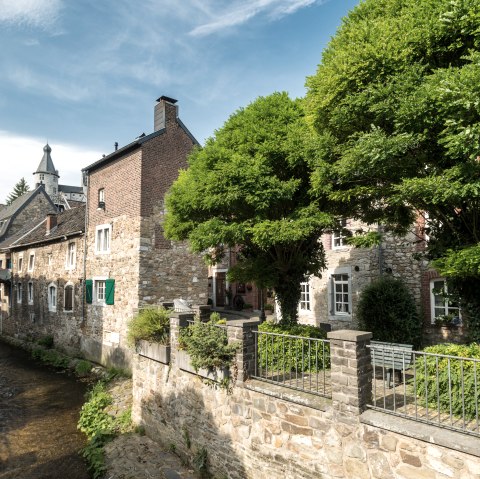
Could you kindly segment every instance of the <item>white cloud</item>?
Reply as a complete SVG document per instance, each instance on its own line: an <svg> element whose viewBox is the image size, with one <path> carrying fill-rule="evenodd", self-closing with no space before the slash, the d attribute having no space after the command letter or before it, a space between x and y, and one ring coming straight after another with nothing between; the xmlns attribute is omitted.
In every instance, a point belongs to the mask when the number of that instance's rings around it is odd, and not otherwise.
<svg viewBox="0 0 480 479"><path fill-rule="evenodd" d="M210 21L194 28L190 31L190 35L199 37L206 36L231 27L243 24L257 15L264 14L270 19L275 20L287 15L293 14L298 10L306 7L315 3L324 3L326 0L250 0L246 1L242 0L231 3L229 8L212 16Z"/></svg>
<svg viewBox="0 0 480 479"><path fill-rule="evenodd" d="M11 24L26 25L43 28L47 28L55 23L58 17L62 4L61 0L0 0L0 22Z"/></svg>
<svg viewBox="0 0 480 479"><path fill-rule="evenodd" d="M33 173L39 165L43 155L43 149L47 140L16 135L0 129L0 150L5 161L9 165L5 169L4 174L0 175L0 203L4 202L13 189L14 186L23 176L32 189L34 187L33 180ZM59 144L49 140L52 150L51 155L53 162L60 175L59 183L76 186L81 186L81 169L95 162L102 157L100 152L77 145L63 143Z"/></svg>

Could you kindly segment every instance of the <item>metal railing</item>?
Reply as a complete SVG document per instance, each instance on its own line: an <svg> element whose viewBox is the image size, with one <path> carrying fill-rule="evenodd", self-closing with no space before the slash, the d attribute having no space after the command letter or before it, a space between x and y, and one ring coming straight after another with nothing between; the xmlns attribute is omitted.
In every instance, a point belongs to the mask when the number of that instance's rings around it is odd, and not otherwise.
<svg viewBox="0 0 480 479"><path fill-rule="evenodd" d="M480 391L480 360L476 359L417 351L409 351L405 349L370 344L372 363L374 365L372 391L372 402L367 407L429 424L470 434L480 436L480 413L479 409ZM389 371L393 378L392 385L388 384Z"/></svg>
<svg viewBox="0 0 480 479"><path fill-rule="evenodd" d="M330 345L328 340L258 331L253 331L255 338L255 372L253 378L297 390L325 397L331 397L330 364Z"/></svg>

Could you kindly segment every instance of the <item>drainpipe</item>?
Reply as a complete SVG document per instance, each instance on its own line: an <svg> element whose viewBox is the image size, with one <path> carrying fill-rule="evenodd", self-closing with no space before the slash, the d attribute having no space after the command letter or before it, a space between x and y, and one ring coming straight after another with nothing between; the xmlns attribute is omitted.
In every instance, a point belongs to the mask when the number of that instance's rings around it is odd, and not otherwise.
<svg viewBox="0 0 480 479"><path fill-rule="evenodd" d="M85 216L84 239L83 264L83 269L82 292L82 325L85 321L86 311L86 297L85 293L86 271L87 245L88 220L88 207L89 185L89 179L88 172L85 172L84 185L87 186L86 199Z"/></svg>

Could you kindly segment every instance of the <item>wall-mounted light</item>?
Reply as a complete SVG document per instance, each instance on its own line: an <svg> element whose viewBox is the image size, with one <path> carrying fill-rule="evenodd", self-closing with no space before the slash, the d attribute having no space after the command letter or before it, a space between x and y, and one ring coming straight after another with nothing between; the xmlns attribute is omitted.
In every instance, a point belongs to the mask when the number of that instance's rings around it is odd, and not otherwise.
<svg viewBox="0 0 480 479"><path fill-rule="evenodd" d="M103 201L99 201L98 204L97 210L103 210L104 212L105 208L105 202Z"/></svg>

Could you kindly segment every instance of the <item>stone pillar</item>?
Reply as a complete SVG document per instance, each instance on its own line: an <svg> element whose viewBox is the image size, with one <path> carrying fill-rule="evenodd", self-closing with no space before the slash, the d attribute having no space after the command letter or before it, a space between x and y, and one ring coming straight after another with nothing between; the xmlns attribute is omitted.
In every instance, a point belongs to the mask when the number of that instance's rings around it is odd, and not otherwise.
<svg viewBox="0 0 480 479"><path fill-rule="evenodd" d="M259 322L257 322L236 320L227 322L227 334L229 343L235 342L239 342L240 344L234 361L237 369L237 382L244 383L255 370L255 346L256 336L253 331L257 331L258 329Z"/></svg>
<svg viewBox="0 0 480 479"><path fill-rule="evenodd" d="M372 338L372 333L363 331L345 330L339 330L327 333L327 337L330 341L331 351L331 369L332 403L336 419L341 422L352 423L358 422L359 415L366 409L367 404L371 401L372 389L372 367L370 355L370 350L367 346Z"/></svg>
<svg viewBox="0 0 480 479"><path fill-rule="evenodd" d="M194 320L194 313L172 313L170 317L170 334L171 356L171 362L177 364L177 359L178 343L179 339L180 329L188 326L189 322Z"/></svg>

